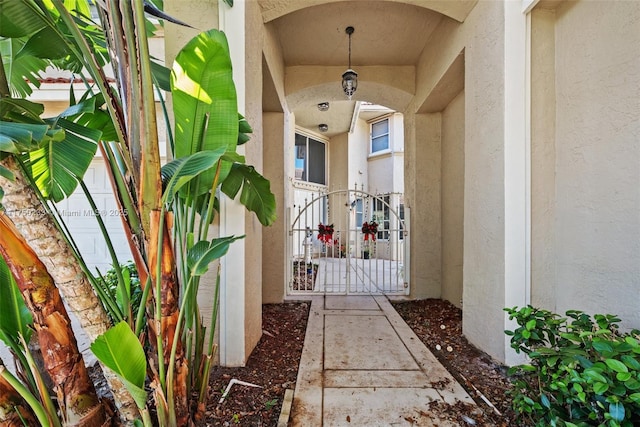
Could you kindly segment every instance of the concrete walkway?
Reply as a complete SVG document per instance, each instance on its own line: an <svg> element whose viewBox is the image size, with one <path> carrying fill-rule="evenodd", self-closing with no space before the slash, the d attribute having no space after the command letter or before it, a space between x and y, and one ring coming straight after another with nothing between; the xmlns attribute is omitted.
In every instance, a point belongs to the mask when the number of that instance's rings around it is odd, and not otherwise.
<svg viewBox="0 0 640 427"><path fill-rule="evenodd" d="M474 401L437 360L392 307L386 297L378 295L360 296L313 296L294 396L290 426L308 427L331 426L460 426L458 422L441 420L429 408L430 403L439 401L451 404L460 401L473 405Z"/></svg>

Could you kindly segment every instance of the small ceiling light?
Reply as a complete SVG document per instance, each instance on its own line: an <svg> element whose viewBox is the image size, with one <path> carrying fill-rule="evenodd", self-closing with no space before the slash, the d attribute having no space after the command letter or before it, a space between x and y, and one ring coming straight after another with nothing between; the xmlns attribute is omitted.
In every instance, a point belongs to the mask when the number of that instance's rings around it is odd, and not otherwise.
<svg viewBox="0 0 640 427"><path fill-rule="evenodd" d="M354 31L353 27L350 26L345 29L345 31L348 35L349 39L348 64L348 69L343 73L342 78L342 87L349 100L351 100L352 96L355 92L357 88L357 74L351 67L351 37Z"/></svg>
<svg viewBox="0 0 640 427"><path fill-rule="evenodd" d="M328 110L329 108L329 102L324 102L317 104L317 106L318 110L323 112Z"/></svg>
<svg viewBox="0 0 640 427"><path fill-rule="evenodd" d="M323 123L318 125L318 128L320 132L327 132L328 130L328 125Z"/></svg>

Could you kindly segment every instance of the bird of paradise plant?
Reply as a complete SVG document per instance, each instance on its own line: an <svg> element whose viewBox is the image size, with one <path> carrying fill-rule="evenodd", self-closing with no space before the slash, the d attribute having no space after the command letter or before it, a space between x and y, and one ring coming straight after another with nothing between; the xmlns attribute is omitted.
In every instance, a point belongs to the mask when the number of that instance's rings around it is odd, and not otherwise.
<svg viewBox="0 0 640 427"><path fill-rule="evenodd" d="M116 86L111 86L103 71L105 53L94 32L84 31L83 18L71 13L61 0L51 0L50 6L25 0L3 10L3 18L13 13L32 29L25 37L41 36L33 43L54 44L89 73L99 94L84 97L82 105L93 99L94 111L75 110L74 123L85 129L101 128L98 145L106 162L121 216L144 292L140 311L134 314L120 302L123 312L118 313L118 304L108 304L122 320L94 342L92 349L105 365L115 371L123 380L140 411L145 425L151 425L148 396L143 386L149 379L159 425L191 425L203 410L209 373L215 350L214 335L218 299L216 290L213 303L214 313L208 332L202 324L196 298L201 277L213 261L225 255L231 243L243 236L209 237L209 226L215 220L216 206L221 192L232 198L236 197L267 226L275 220L274 199L267 181L236 152L237 143L246 141L250 127L238 113L228 48L224 34L215 30L202 33L191 41L176 58L171 77L176 132L171 139L175 161L161 166L155 106L153 99L154 83L162 83L162 69L150 61L145 30L144 3L139 0L130 1L110 0L100 3L98 9L110 59L114 67ZM34 174L33 163L24 162L27 172ZM149 342L151 351L145 353L140 341ZM61 129L56 123L48 125L48 129ZM52 36L42 39L42 31ZM37 52L49 52L42 46ZM13 255L7 252L8 263Z"/></svg>

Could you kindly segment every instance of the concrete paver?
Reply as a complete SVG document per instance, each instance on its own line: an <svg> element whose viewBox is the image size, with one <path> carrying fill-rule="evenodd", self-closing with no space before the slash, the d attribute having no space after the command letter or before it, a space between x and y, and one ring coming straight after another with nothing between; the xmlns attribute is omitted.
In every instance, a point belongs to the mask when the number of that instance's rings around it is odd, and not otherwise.
<svg viewBox="0 0 640 427"><path fill-rule="evenodd" d="M294 395L290 426L393 426L397 425L456 426L449 421L439 420L436 414L429 413L429 403L436 401L452 404L458 401L476 405L470 397L418 338L392 307L386 297L379 295L361 295L357 296L313 296L306 335Z"/></svg>

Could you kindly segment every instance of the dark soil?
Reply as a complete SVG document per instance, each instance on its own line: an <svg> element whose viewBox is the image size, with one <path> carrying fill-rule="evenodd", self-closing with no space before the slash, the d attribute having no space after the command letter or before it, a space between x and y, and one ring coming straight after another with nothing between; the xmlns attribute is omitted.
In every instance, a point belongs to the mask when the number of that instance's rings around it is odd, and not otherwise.
<svg viewBox="0 0 640 427"><path fill-rule="evenodd" d="M393 302L394 307L421 340L466 390L482 410L480 417L475 412L473 417L474 425L489 426L517 426L515 414L511 408L511 401L507 393L511 388L511 383L506 374L507 368L468 342L462 334L462 311L449 302L437 299L426 299L413 301ZM460 408L440 406L429 409L460 414Z"/></svg>
<svg viewBox="0 0 640 427"><path fill-rule="evenodd" d="M238 368L216 367L212 373L205 419L198 426L220 426L273 427L277 425L286 389L294 389L305 335L310 303L302 302L267 305L263 305L263 335L248 360L246 367ZM406 420L419 425L435 425L428 420L447 419L462 426L509 427L519 425L516 420L507 391L511 389L511 384L506 374L506 368L469 343L462 334L462 312L447 301L435 299L393 302L394 307L421 340L476 401L478 408L463 404L449 405L435 401L421 416L420 420ZM261 386L253 387L235 384L222 403L218 403L232 378ZM98 368L93 368L98 389L108 390Z"/></svg>
<svg viewBox="0 0 640 427"><path fill-rule="evenodd" d="M244 368L217 368L212 376L207 419L201 426L276 426L286 388L294 389L299 361L304 340L309 303L289 303L263 306L263 336ZM439 417L456 421L461 425L492 426L517 426L506 391L510 389L511 384L506 375L506 368L470 344L462 335L462 316L460 310L446 301L434 299L423 300L393 303L394 307L419 337L477 402L480 410L440 404L431 406L428 411L437 412ZM222 392L232 378L260 385L265 388L257 388L234 385L229 395L222 404L218 404ZM460 414L470 414L468 418Z"/></svg>
<svg viewBox="0 0 640 427"><path fill-rule="evenodd" d="M305 335L310 303L263 304L263 336L249 358L245 367L239 368L216 367L211 376L209 401L205 420L201 426L260 426L269 427L277 425L286 389L294 389ZM234 384L223 402L219 403L223 392L232 378L261 386L258 388Z"/></svg>

